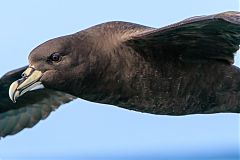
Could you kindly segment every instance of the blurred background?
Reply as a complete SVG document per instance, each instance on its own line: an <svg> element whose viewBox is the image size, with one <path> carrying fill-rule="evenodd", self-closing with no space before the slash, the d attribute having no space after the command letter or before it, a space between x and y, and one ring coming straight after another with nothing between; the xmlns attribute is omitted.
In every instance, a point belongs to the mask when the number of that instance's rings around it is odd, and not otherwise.
<svg viewBox="0 0 240 160"><path fill-rule="evenodd" d="M7 137L0 140L0 160L17 159L124 159L230 159L240 159L240 122L239 124L240 116L236 114L193 115L177 117L146 114L127 110L112 106L93 103L79 99L61 107L50 115L46 120L40 122L33 129L26 129L16 135ZM135 0L127 1L129 0L114 1L106 0L97 1L89 0L84 2L75 0L41 0L35 1L27 0L17 1L9 0L0 2L0 53L1 57L0 70L0 76L8 71L28 64L27 58L30 51L41 43L51 38L76 32L96 24L108 21L117 20L133 22L154 27L161 27L184 19L192 16L212 14L232 10L239 11L239 0L203 0L199 1L187 0L170 0L166 1L150 0L145 1ZM236 57L236 64L240 66L240 58Z"/></svg>

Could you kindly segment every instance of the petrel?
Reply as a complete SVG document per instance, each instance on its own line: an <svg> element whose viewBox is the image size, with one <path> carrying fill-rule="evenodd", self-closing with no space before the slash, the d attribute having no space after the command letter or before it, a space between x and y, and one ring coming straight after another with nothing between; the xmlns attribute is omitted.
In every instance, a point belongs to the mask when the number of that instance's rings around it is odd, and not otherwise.
<svg viewBox="0 0 240 160"><path fill-rule="evenodd" d="M0 137L16 134L23 129L32 127L42 119L46 118L50 113L61 105L77 98L81 98L89 101L117 106L131 110L161 115L175 115L204 114L225 112L240 113L240 69L234 65L234 54L239 49L240 39L240 12L231 11L212 15L193 17L162 28L155 28L127 22L114 21L97 25L76 33L52 39L38 46L32 50L28 58L29 62L27 66L6 73L0 80Z"/></svg>

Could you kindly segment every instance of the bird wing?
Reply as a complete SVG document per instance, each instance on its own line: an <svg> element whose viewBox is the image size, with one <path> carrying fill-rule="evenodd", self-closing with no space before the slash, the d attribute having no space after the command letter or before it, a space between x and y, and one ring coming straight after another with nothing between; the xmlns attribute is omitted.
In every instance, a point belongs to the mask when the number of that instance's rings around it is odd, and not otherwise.
<svg viewBox="0 0 240 160"><path fill-rule="evenodd" d="M27 67L23 67L18 69L11 71L5 74L0 80L0 138L8 135L12 135L17 133L25 128L31 128L41 120L47 118L50 113L56 109L62 104L69 102L76 98L73 96L62 92L46 89L40 89L31 91L22 96L17 102L18 103L13 103L9 98L8 93L9 87L11 83L20 78L22 73Z"/></svg>
<svg viewBox="0 0 240 160"><path fill-rule="evenodd" d="M239 49L240 39L240 12L231 11L218 14L207 16L201 16L189 18L178 23L173 24L159 29L154 29L134 35L124 42L139 52L146 52L145 56L152 56L151 53L155 54L154 56L161 56L167 58L178 58L184 61L192 62L205 61L210 59L221 60L231 64L234 63L234 53ZM155 53L159 54L157 55Z"/></svg>

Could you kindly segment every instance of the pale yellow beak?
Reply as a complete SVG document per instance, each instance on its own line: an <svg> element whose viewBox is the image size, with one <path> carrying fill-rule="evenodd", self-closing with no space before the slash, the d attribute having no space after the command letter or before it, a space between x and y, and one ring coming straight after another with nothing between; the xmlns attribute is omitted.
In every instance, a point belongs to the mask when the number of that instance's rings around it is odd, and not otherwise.
<svg viewBox="0 0 240 160"><path fill-rule="evenodd" d="M33 67L29 67L23 72L22 77L22 78L12 83L10 87L9 88L9 96L11 100L15 103L17 98L21 96L28 91L29 91L38 86L41 85L40 79L42 76L43 75L42 72L37 70Z"/></svg>

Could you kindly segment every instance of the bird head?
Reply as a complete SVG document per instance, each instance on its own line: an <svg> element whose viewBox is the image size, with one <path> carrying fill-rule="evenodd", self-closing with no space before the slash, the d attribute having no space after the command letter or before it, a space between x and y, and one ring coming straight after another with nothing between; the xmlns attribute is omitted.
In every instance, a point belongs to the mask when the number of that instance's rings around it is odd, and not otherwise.
<svg viewBox="0 0 240 160"><path fill-rule="evenodd" d="M84 45L84 40L78 37L77 39L74 35L67 35L69 36L59 37L45 42L32 50L28 58L29 62L29 66L22 74L22 78L12 83L9 89L9 93L10 99L14 102L16 102L16 99L21 96L25 93L29 91L43 86L47 88L66 92L68 93L72 90L73 84L80 83L88 69L88 53L89 53Z"/></svg>

